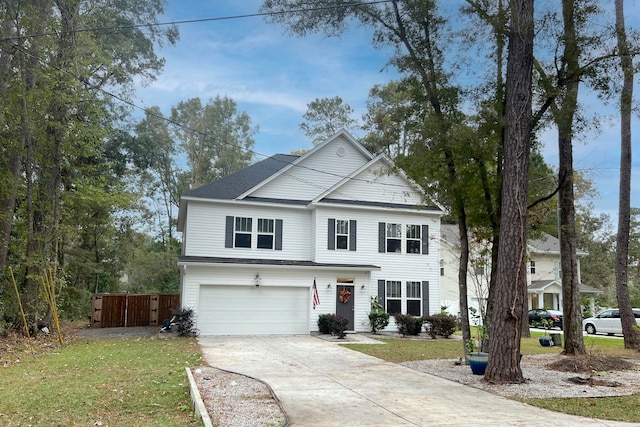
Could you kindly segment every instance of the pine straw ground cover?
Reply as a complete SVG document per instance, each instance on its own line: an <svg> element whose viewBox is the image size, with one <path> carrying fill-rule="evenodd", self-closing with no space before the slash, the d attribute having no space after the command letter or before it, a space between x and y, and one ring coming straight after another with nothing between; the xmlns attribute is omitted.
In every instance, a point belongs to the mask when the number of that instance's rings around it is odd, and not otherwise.
<svg viewBox="0 0 640 427"><path fill-rule="evenodd" d="M82 339L69 335L65 335L65 346L59 346L56 337L40 335L34 340L35 354L31 354L27 339L14 333L0 337L0 426L174 426L197 425L192 413L185 367L197 366L202 363L201 353L195 339L122 338L110 339Z"/></svg>
<svg viewBox="0 0 640 427"><path fill-rule="evenodd" d="M580 358L570 358L560 357L562 347L542 347L538 342L538 336L544 334L532 332L532 338L523 338L521 342L521 350L524 355L547 354L551 357L558 355L557 362L548 364L546 369L567 372L575 372L578 377L593 377L607 380L607 372L637 369L636 365L629 363L626 359L640 360L640 352L626 349L622 340L591 336L583 338L588 355ZM534 398L513 398L525 403L559 412L593 418L640 423L640 393L628 396L588 398L560 398L556 397L548 399ZM387 344L383 346L362 344L345 344L348 348L365 353L378 358L397 363L434 359L457 359L462 356L462 343L460 339L442 339L432 340L427 337L416 339L397 338L391 339L380 336L379 339Z"/></svg>

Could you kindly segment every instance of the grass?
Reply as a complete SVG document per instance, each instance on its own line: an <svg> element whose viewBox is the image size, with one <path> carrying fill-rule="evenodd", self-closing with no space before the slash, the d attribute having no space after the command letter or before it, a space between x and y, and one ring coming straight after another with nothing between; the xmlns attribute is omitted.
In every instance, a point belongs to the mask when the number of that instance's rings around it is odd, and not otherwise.
<svg viewBox="0 0 640 427"><path fill-rule="evenodd" d="M25 352L18 363L14 360L2 368L0 387L0 424L6 426L113 426L117 425L138 426L173 426L196 425L191 409L188 384L185 368L201 364L201 354L195 338L176 339L133 338L129 339L106 339L76 340L62 348L33 356Z"/></svg>
<svg viewBox="0 0 640 427"><path fill-rule="evenodd" d="M595 398L564 398L542 399L516 399L525 403L559 412L586 417L629 422L640 422L640 393L630 396ZM399 339L390 339L380 338L388 345L344 344L345 347L385 360L397 363L414 360L435 359L456 359L463 356L462 340L455 339L421 340ZM626 358L640 358L640 353L633 350L624 349L623 340L589 336L584 338L585 346L589 354L614 356ZM526 355L549 353L561 354L562 348L558 347L541 347L538 341L538 337L546 334L532 331L532 338L523 338L521 342L521 352Z"/></svg>

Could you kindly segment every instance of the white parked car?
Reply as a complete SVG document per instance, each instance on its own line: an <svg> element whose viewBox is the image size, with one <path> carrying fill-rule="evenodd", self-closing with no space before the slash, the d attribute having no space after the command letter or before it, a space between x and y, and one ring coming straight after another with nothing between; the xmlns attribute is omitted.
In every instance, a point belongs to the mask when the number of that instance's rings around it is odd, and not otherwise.
<svg viewBox="0 0 640 427"><path fill-rule="evenodd" d="M588 318L583 321L583 328L588 334L605 333L610 335L615 334L622 334L622 327L620 318L619 309L607 309L598 314L597 316ZM636 324L640 326L640 309L634 307L632 310L636 319Z"/></svg>

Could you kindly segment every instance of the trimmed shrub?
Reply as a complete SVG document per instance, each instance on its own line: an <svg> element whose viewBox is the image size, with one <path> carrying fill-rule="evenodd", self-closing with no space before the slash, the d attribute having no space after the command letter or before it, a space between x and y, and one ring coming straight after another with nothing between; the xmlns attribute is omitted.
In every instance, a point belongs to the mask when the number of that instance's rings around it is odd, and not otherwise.
<svg viewBox="0 0 640 427"><path fill-rule="evenodd" d="M319 332L322 334L330 334L331 332L331 316L333 315L327 314L320 314L318 318L317 325L318 323Z"/></svg>
<svg viewBox="0 0 640 427"><path fill-rule="evenodd" d="M422 317L415 317L411 315L398 313L394 316L396 323L397 328L400 333L404 336L411 335L419 335L422 329L423 320Z"/></svg>
<svg viewBox="0 0 640 427"><path fill-rule="evenodd" d="M334 314L320 314L318 320L318 324L319 332L323 334L331 334L336 335L340 338L343 338L345 336L345 332L348 326L348 319L347 319L340 315Z"/></svg>
<svg viewBox="0 0 640 427"><path fill-rule="evenodd" d="M456 328L457 320L456 316L444 314L431 315L433 316L428 315L423 317L425 330L431 337L435 339L437 335L447 338L451 336L455 332Z"/></svg>
<svg viewBox="0 0 640 427"><path fill-rule="evenodd" d="M348 319L340 315L333 314L330 322L332 335L333 334L337 335L340 338L345 338L345 332L348 326Z"/></svg>
<svg viewBox="0 0 640 427"><path fill-rule="evenodd" d="M368 315L372 333L376 333L379 331L384 329L388 325L390 316L386 311L378 310L374 310Z"/></svg>

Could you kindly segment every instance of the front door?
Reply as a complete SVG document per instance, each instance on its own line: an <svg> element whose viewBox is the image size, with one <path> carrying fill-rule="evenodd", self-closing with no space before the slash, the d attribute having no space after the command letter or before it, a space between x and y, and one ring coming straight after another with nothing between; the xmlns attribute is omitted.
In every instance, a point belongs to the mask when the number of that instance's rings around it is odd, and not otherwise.
<svg viewBox="0 0 640 427"><path fill-rule="evenodd" d="M342 316L348 320L347 330L351 331L355 330L354 313L354 286L350 285L342 285L337 285L336 298L336 314Z"/></svg>

